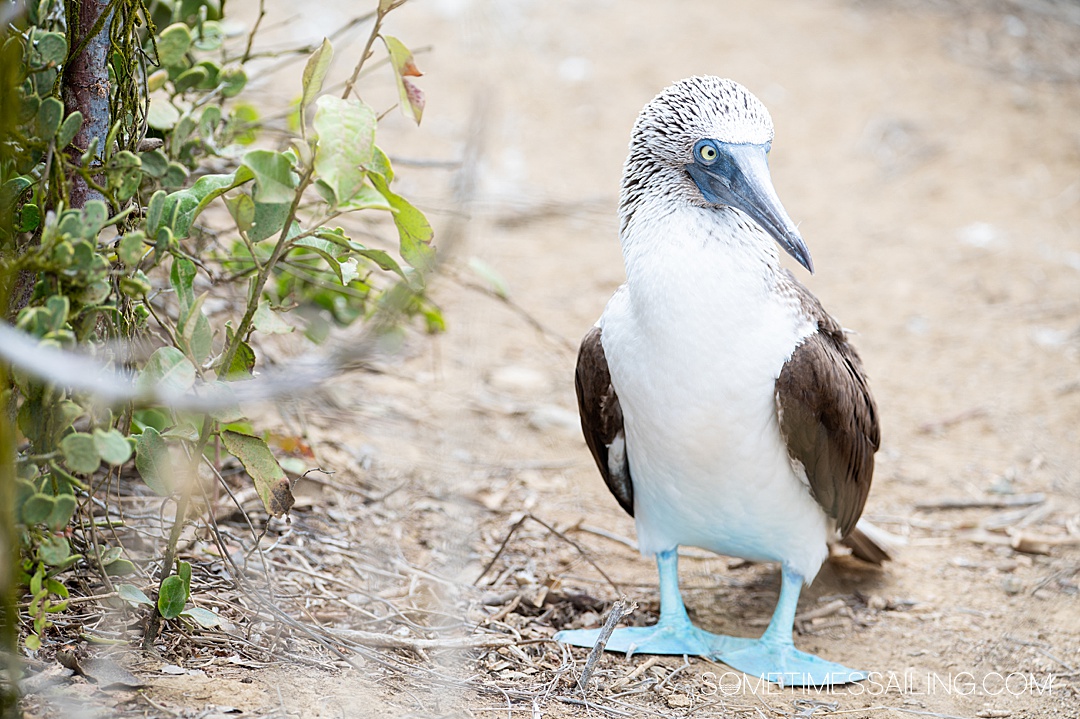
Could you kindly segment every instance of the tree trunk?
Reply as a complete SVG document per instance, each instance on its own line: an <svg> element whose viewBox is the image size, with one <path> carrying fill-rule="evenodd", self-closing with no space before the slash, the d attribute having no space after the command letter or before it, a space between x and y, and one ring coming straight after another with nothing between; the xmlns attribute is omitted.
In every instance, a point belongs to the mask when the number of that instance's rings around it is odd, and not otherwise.
<svg viewBox="0 0 1080 719"><path fill-rule="evenodd" d="M81 112L84 119L82 126L72 142L77 151L84 152L94 138L98 139L97 157L101 156L110 127L108 70L107 63L109 51L109 19L105 20L98 33L87 41L82 52L75 56L69 56L64 70L63 95L67 114L77 111ZM72 29L69 42L73 52L82 43L87 34L91 32L108 5L108 0L76 0L68 4L68 12L77 15L69 18L69 25ZM90 187L80 175L72 178L70 193L71 207L82 208L88 200L104 200L102 195Z"/></svg>

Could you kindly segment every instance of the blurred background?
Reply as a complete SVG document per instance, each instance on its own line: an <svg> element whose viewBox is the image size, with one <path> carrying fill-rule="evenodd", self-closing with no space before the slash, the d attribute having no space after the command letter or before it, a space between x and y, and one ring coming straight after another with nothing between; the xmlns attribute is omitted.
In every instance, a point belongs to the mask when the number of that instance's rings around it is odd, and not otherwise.
<svg viewBox="0 0 1080 719"><path fill-rule="evenodd" d="M907 543L881 573L826 569L803 603L812 609L842 596L847 609L803 628L800 646L882 672L1057 672L1060 693L1046 696L918 696L910 701L928 710L971 715L988 707L1020 716L1046 716L1073 699L1080 648L1079 549L1080 487L1080 6L1070 2L833 1L552 3L527 1L413 0L389 19L386 31L405 39L415 51L428 104L419 130L394 112L380 126L382 142L397 164L399 186L433 218L445 263L432 291L449 324L443 336L410 338L405 367L374 377L347 378L332 402L302 410L313 447L343 447L359 461L358 480L378 493L401 488L378 504L393 537L386 546L441 576L476 577L526 512L575 538L643 609L656 611L653 568L626 544L634 528L603 487L579 434L571 379L577 343L624 277L615 221L621 169L631 126L641 106L670 82L695 73L728 76L750 88L769 107L777 130L770 161L776 189L815 257L816 276L795 272L854 335L880 408L884 439L866 515ZM439 591L447 607L470 603L473 619L520 605L497 618L527 636L592 622L617 595L575 549L537 523L524 523L474 590ZM682 563L688 601L695 618L716 630L756 634L775 601L775 569L697 555ZM355 16L352 3L295 4L270 0L263 44L313 42ZM565 597L579 591L600 601L596 606L560 605L556 614L521 609L544 587ZM492 677L530 687L540 680L511 656ZM360 93L380 111L396 102L391 85L372 81ZM253 87L285 105L296 90L273 75ZM363 25L334 41L342 59L367 36ZM609 671L623 674L631 668L610 657Z"/></svg>

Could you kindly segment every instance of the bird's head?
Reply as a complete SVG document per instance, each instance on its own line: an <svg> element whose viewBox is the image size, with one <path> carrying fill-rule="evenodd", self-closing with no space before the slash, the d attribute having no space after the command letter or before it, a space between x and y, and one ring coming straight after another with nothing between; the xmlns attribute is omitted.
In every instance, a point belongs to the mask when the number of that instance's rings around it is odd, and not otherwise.
<svg viewBox="0 0 1080 719"><path fill-rule="evenodd" d="M730 80L707 76L689 78L669 86L643 108L634 126L623 177L622 209L624 225L647 195L661 192L671 200L720 211L733 208L747 215L805 268L813 273L812 261L800 234L781 204L771 182L767 158L773 136L772 121L764 105L744 87Z"/></svg>

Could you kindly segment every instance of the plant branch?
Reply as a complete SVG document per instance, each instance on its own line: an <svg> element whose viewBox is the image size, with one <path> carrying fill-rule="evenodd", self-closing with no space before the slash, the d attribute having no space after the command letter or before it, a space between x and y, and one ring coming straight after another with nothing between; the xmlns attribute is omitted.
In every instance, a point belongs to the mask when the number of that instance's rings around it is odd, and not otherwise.
<svg viewBox="0 0 1080 719"><path fill-rule="evenodd" d="M382 23L387 14L403 4L405 0L400 2L392 3L384 7L380 1L374 20L374 24L355 68L346 84L341 99L347 99L352 93L356 82L365 63L371 55L375 40L379 37Z"/></svg>

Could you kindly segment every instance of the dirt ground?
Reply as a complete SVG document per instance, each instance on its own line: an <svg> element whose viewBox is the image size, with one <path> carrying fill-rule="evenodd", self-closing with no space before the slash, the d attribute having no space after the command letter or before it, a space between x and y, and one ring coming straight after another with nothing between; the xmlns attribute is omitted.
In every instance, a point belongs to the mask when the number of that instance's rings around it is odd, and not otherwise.
<svg viewBox="0 0 1080 719"><path fill-rule="evenodd" d="M968 717L1080 717L1080 52L1080 11L1067 2L853 2L849 0L542 3L523 0L415 0L393 16L386 30L418 48L428 106L419 131L391 116L381 142L397 161L401 191L426 209L444 241L445 271L432 290L450 325L440 337L410 335L403 358L379 362L380 373L349 375L309 400L281 408L280 433L304 435L331 480L297 484L301 501L290 526L272 524L264 555L281 571L280 606L298 621L414 641L414 649L361 649L353 667L294 632L264 653L193 652L176 660L127 655L125 663L146 685L141 691L104 691L76 681L37 706L43 715L351 717L355 716ZM621 594L639 603L631 622L653 621L657 608L655 567L630 547L635 528L601 483L578 429L571 376L577 343L623 278L615 218L621 167L632 122L641 106L667 83L690 74L718 74L739 80L767 103L777 129L770 163L777 191L815 257L816 276L799 275L856 337L882 417L883 443L865 515L901 542L894 561L875 571L842 557L830 562L801 600L796 643L803 649L875 673L871 682L821 692L762 686L703 659L603 656L584 695L575 685L587 653L545 641L557 628L594 625ZM684 592L693 620L714 632L760 634L777 599L778 569L689 550L680 562ZM311 3L304 10L271 0L268 41L316 41L359 12L351 3ZM478 257L506 282L509 304L481 291L488 281L469 268ZM233 628L256 646L274 631L263 615ZM297 93L269 81L254 88L283 103ZM344 76L359 34L336 45ZM516 645L454 649L462 637ZM372 90L376 108L391 102Z"/></svg>

